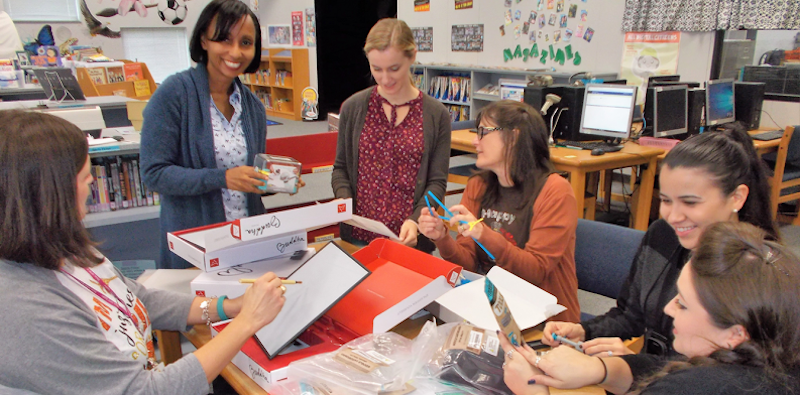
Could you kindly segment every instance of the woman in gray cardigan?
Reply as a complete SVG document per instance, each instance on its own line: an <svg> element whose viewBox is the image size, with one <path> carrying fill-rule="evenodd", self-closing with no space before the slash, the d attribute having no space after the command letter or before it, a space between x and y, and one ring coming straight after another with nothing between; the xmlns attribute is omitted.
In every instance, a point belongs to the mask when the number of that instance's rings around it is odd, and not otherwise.
<svg viewBox="0 0 800 395"><path fill-rule="evenodd" d="M125 277L98 251L82 223L93 180L85 134L73 124L49 114L16 110L0 111L0 211L0 316L3 320L0 329L0 393L73 394L207 394L210 383L234 357L248 338L275 318L285 302L281 281L274 273L265 274L240 297L232 299L196 297L192 295L147 288ZM227 317L235 317L222 333L198 350L165 367L155 364L153 330L186 330L187 326L217 321ZM30 160L46 152L47 160Z"/></svg>
<svg viewBox="0 0 800 395"><path fill-rule="evenodd" d="M156 91L144 111L140 154L143 181L150 189L161 194L161 253L158 268L191 268L189 263L168 250L166 233L265 213L258 187L267 178L252 168L255 155L266 151L266 113L263 105L256 96L239 81L238 74L256 71L259 67L261 43L259 22L248 6L239 1L215 0L203 9L191 38L190 54L198 66L168 77Z"/></svg>
<svg viewBox="0 0 800 395"><path fill-rule="evenodd" d="M354 213L382 222L399 235L402 243L429 252L436 246L418 232L416 222L422 209L426 206L424 196L429 190L442 200L445 193L449 163L451 123L448 111L442 104L416 88L410 79L410 67L415 60L416 52L413 36L408 26L401 20L389 18L380 21L370 30L364 48L377 86L356 93L343 103L340 113L340 125L336 156L332 178L332 187L336 198L353 198ZM359 243L367 243L380 236L363 230L342 225L342 239Z"/></svg>

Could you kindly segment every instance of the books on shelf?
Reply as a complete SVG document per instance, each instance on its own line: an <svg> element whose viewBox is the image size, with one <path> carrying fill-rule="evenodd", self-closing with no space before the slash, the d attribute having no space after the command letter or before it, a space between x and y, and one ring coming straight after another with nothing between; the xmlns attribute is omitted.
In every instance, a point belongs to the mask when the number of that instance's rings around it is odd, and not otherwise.
<svg viewBox="0 0 800 395"><path fill-rule="evenodd" d="M279 86L284 86L288 84L287 78L291 78L293 74L289 71L281 70L277 70L276 73L275 80L275 84Z"/></svg>
<svg viewBox="0 0 800 395"><path fill-rule="evenodd" d="M127 63L123 65L124 79L125 81L129 81L144 80L145 78L143 70L141 63Z"/></svg>
<svg viewBox="0 0 800 395"><path fill-rule="evenodd" d="M102 67L90 67L92 68L87 68L87 72L93 83L98 84L106 84L107 82L106 70Z"/></svg>
<svg viewBox="0 0 800 395"><path fill-rule="evenodd" d="M450 113L451 122L453 122L469 120L470 111L470 107L465 105L459 105L445 104L445 108L446 107Z"/></svg>
<svg viewBox="0 0 800 395"><path fill-rule="evenodd" d="M160 205L160 196L145 186L141 180L138 155L122 155L113 157L92 158L90 170L94 180L91 186L91 194L88 198L87 204L89 212L105 212L136 207L153 206Z"/></svg>
<svg viewBox="0 0 800 395"><path fill-rule="evenodd" d="M125 81L125 77L124 72L122 66L116 66L112 67L106 67L107 79L108 83L112 83L123 82Z"/></svg>
<svg viewBox="0 0 800 395"><path fill-rule="evenodd" d="M445 101L458 102L467 104L470 102L471 82L471 78L460 75L455 75L451 76L437 76L432 78L430 86L428 90L429 95L437 99Z"/></svg>
<svg viewBox="0 0 800 395"><path fill-rule="evenodd" d="M150 86L148 80L144 79L142 80L134 80L133 83L134 88L135 96L146 96L151 94Z"/></svg>

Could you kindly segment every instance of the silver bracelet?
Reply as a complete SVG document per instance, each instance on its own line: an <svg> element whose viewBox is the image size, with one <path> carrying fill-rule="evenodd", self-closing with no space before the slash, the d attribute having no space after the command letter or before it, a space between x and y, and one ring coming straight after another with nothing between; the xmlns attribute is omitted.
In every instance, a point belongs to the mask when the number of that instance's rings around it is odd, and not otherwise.
<svg viewBox="0 0 800 395"><path fill-rule="evenodd" d="M212 322L209 313L209 307L212 303L212 299L210 298L202 302L201 302L200 306L202 310L202 319L206 321L206 324L210 327Z"/></svg>

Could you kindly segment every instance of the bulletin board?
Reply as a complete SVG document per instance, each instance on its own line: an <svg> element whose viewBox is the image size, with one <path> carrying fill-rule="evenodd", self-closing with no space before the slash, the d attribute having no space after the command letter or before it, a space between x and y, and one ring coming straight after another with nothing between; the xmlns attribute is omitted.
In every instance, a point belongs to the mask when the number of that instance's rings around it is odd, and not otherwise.
<svg viewBox="0 0 800 395"><path fill-rule="evenodd" d="M414 12L414 0L398 0L398 18L403 20L411 27L433 27L433 52L421 52L417 54L417 61L427 64L434 63L447 63L464 66L503 67L518 69L553 69L560 72L591 71L597 73L619 73L624 35L621 29L624 2L604 0L475 0L468 2L449 0L439 0L430 2L430 11ZM484 40L482 52L454 51L451 45L451 35L454 25L470 25L483 24ZM536 13L534 21L530 21L532 13ZM543 16L544 26L539 26ZM530 39L533 31L535 42ZM558 57L559 49L563 60ZM525 22L530 22L526 30Z"/></svg>

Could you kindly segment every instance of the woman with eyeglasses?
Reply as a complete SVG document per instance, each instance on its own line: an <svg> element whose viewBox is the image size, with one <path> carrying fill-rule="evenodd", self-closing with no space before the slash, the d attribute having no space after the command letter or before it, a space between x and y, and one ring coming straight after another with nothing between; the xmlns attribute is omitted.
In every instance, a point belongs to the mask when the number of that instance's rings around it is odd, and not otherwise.
<svg viewBox="0 0 800 395"><path fill-rule="evenodd" d="M569 183L555 172L550 160L547 129L539 112L525 103L505 100L487 105L477 116L478 132L473 141L477 154L476 166L482 171L470 178L460 204L449 208L454 214L447 224L434 212L424 209L419 220L420 231L435 243L444 259L460 265L468 270L484 274L496 265L530 282L557 297L558 303L568 308L552 319L578 323L580 315L574 254L578 213L574 194ZM458 225L458 235L455 240L449 236L447 225ZM486 251L477 245L476 241L481 243Z"/></svg>
<svg viewBox="0 0 800 395"><path fill-rule="evenodd" d="M751 139L743 129L735 126L723 132L705 133L688 139L680 143L666 155L660 173L660 213L663 219L655 221L649 228L643 239L626 280L617 299L617 305L605 314L580 323L549 322L545 327L543 342L552 345L558 345L551 337L553 333L575 341L584 341L583 348L587 354L619 355L633 353L623 343L623 339L645 336L643 352L662 355L672 355L672 318L664 313L663 308L676 294L675 283L683 267L698 244L701 233L711 225L718 222L747 222L761 228L776 241L778 236L770 211L769 190L763 165L756 153Z"/></svg>
<svg viewBox="0 0 800 395"><path fill-rule="evenodd" d="M713 224L702 232L690 260L681 268L677 281L677 293L664 308L664 313L672 318L673 347L680 355L669 362L648 354L591 357L565 345L543 355L536 353L528 347L514 347L504 337L499 340L506 353L504 376L506 384L517 395L548 394L550 387L571 389L597 384L613 394L733 394L786 395L800 393L800 337L797 332L800 327L800 260L786 248L774 242L769 232L748 223L726 221Z"/></svg>
<svg viewBox="0 0 800 395"><path fill-rule="evenodd" d="M417 89L411 78L411 69L416 57L416 47L413 35L407 24L400 19L386 18L377 22L368 33L364 48L376 86L355 93L341 105L337 150L331 181L335 198L353 198L354 213L381 222L398 235L402 244L427 252L433 251L434 245L424 237L419 237L417 221L421 211L426 207L424 197L429 191L441 199L445 194L449 164L451 125L449 112L440 102ZM341 228L341 238L359 245L384 236L344 224Z"/></svg>

